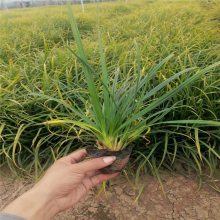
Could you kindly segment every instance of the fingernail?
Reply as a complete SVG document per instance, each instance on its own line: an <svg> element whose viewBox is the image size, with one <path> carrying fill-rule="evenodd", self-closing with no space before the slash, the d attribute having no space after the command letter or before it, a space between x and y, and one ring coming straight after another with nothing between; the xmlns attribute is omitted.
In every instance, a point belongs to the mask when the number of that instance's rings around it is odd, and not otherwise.
<svg viewBox="0 0 220 220"><path fill-rule="evenodd" d="M116 160L116 157L114 156L107 156L109 157L105 157L104 156L103 161L108 164Z"/></svg>

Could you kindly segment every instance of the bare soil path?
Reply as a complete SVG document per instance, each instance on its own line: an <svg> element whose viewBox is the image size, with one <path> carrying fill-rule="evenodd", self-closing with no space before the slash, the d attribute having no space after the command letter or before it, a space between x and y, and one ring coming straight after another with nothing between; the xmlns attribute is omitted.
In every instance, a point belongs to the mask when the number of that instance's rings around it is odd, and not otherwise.
<svg viewBox="0 0 220 220"><path fill-rule="evenodd" d="M117 178L107 190L106 193L102 193L98 195L97 190L90 192L88 196L85 198L73 209L61 214L54 219L59 220L129 220L160 220L164 219L187 220L220 220L220 194L206 186L199 190L197 182L193 179L189 179L179 175L174 175L170 173L167 173L162 177L165 195L161 190L161 186L155 178L148 176L142 178L140 186L141 193L137 200L137 194L134 190L133 184L129 183L126 178L122 177ZM32 184L22 179L17 178L10 175L0 175L0 209L2 208L16 197L30 188Z"/></svg>

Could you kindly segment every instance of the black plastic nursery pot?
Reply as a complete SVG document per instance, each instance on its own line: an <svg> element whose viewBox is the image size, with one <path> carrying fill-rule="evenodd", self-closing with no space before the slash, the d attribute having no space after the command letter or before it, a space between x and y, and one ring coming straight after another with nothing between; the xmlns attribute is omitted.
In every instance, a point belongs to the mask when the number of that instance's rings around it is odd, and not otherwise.
<svg viewBox="0 0 220 220"><path fill-rule="evenodd" d="M119 151L112 151L105 149L99 149L95 147L91 147L91 146L86 148L87 153L89 157L94 158L109 156L116 156L116 160L110 165L104 168L100 169L100 172L104 174L110 174L118 172L121 172L128 162L129 160L130 155L132 151L133 147L132 144L124 149Z"/></svg>

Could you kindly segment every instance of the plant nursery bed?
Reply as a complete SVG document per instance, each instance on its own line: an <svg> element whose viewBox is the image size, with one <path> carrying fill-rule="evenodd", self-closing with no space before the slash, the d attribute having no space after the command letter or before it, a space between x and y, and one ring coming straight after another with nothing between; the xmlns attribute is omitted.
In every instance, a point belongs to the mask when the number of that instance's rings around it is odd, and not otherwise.
<svg viewBox="0 0 220 220"><path fill-rule="evenodd" d="M220 219L220 213L219 209L220 205L220 194L204 184L201 189L198 189L198 184L195 178L187 178L181 175L167 172L161 176L163 187L163 191L161 190L161 186L157 180L151 176L142 176L140 179L138 184L134 185L132 179L129 181L123 176L116 178L106 190L105 192L101 192L97 189L95 189L88 194L76 207L66 212L60 214L54 219L61 220L75 219L84 220L121 220L125 219L134 220L147 220L172 219L179 220L183 219L192 220L202 220L207 219L211 220ZM34 184L30 181L9 175L9 171L5 176L1 171L0 178L0 208L2 208L11 201L31 187Z"/></svg>

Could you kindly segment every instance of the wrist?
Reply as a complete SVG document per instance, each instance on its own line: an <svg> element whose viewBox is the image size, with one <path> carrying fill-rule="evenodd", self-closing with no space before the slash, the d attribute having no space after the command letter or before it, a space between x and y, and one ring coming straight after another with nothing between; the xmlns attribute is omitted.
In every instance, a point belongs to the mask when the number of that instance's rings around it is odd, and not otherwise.
<svg viewBox="0 0 220 220"><path fill-rule="evenodd" d="M32 189L25 193L14 201L3 210L4 213L6 213L19 216L27 220L37 220L42 219L46 220L51 219L54 215L55 214L53 202L54 201L50 201L49 197L36 187L32 188Z"/></svg>

